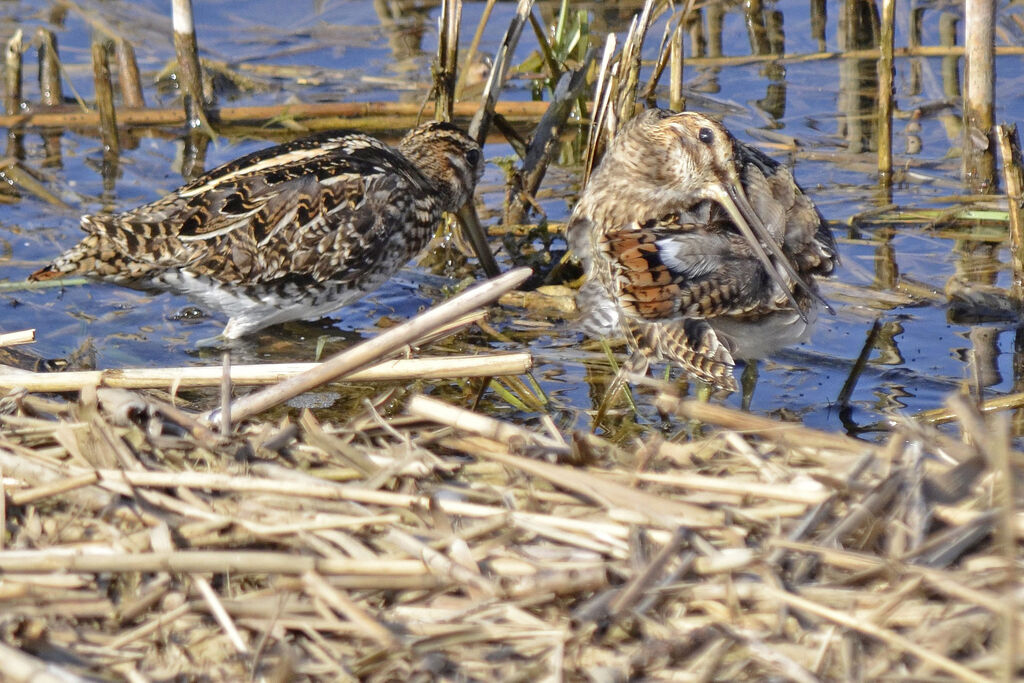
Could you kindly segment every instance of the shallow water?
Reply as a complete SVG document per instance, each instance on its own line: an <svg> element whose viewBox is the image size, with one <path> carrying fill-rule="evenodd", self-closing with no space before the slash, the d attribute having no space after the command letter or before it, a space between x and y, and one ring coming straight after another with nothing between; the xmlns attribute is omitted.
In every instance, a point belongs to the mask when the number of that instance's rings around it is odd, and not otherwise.
<svg viewBox="0 0 1024 683"><path fill-rule="evenodd" d="M833 58L684 67L690 108L718 113L737 136L788 162L836 232L843 261L834 282L823 287L837 315L822 314L812 340L763 360L751 408L758 412L801 416L809 425L858 431L892 414L909 414L934 407L973 375L971 357L978 357L987 396L1015 390L1015 324L950 321L943 291L953 274L1006 287L1008 259L999 224L958 225L957 230L931 230L925 221L895 224L853 219L890 201L877 187L874 156L874 61ZM238 3L205 1L195 5L198 37L204 56L228 62L251 80L250 87L222 94L222 104L243 105L303 100L420 101L426 93L439 9L431 3L291 2L284 13L280 2L245 2L246 18L237 16ZM37 328L36 354L94 367L153 366L217 362L215 353L197 347L197 341L217 335L224 319L198 316L188 299L97 283L64 288L0 292L0 330ZM137 132L134 145L124 144L113 183L103 183L101 143L91 131L61 133L59 160L48 159L39 133L24 136L25 165L40 173L44 186L64 203L58 206L26 193L0 213L0 247L7 262L4 277L12 285L78 238L78 215L131 208L180 186L180 143L170 131ZM968 193L960 180L958 109L944 106L958 90L955 58L897 59L896 163L908 172L892 191L891 202L907 210L957 206L957 196ZM383 289L325 321L272 328L239 348L236 361L312 359L318 336L329 334L328 353L374 334L382 323L405 319L442 297L456 271L411 265ZM550 411L563 425L585 426L610 370L602 350L584 344L572 321L511 308L494 317L499 330L532 349L537 365L534 375L550 400ZM166 1L82 3L102 10L102 20L135 43L150 104L174 102L174 95L151 84L173 53ZM7 36L20 26L29 38L37 25L56 31L69 82L86 98L93 92L89 58L90 20L38 1L0 4L0 25ZM814 36L807 3L788 0L763 6L768 25L781 25L786 55L861 47L870 44L870 29L850 31L862 3L829 4L824 36ZM760 37L740 5L722 9L721 54L740 58L779 42ZM565 221L578 185L578 169L566 152L567 165L550 170L539 200L549 222ZM998 120L1016 120L1024 110L1021 56L998 57ZM636 3L574 3L589 10L596 40L607 30L624 31ZM882 327L847 412L838 410L835 401L875 319ZM503 198L504 172L492 162L478 192L482 212L496 222ZM206 169L266 145L266 141L220 139L207 152ZM934 46L957 8L922 8L921 42ZM515 7L505 1L495 9L480 49L493 52ZM999 44L1021 45L1020 8L1000 8ZM444 344L444 349L517 348L474 332ZM485 3L465 2L463 40L468 42ZM520 74L509 83L504 98L529 99L532 81ZM666 18L649 34L644 58L654 59ZM648 392L638 391L641 420L657 422ZM536 48L528 29L516 53L519 63ZM485 151L489 159L511 156L510 146L490 143ZM909 18L898 18L896 45L908 44ZM908 113L920 108L920 131L907 132ZM537 3L544 20L551 23L558 3ZM37 100L35 80L26 76L25 99ZM628 431L632 416L613 419L614 427ZM495 398L486 402L497 412L514 412ZM34 73L34 48L26 54L26 74ZM550 247L557 259L565 243L555 238ZM515 260L503 251L499 256L504 266ZM796 152L779 141L797 140ZM464 390L442 384L441 392ZM724 400L738 406L739 395Z"/></svg>

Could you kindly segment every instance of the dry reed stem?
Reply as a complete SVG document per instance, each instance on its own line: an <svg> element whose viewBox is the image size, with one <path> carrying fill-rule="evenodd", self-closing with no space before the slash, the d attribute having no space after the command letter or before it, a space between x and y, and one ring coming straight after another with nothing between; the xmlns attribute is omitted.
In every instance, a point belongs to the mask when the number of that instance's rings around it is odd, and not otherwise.
<svg viewBox="0 0 1024 683"><path fill-rule="evenodd" d="M292 665L308 672L344 657L366 678L438 657L467 674L485 662L511 676L496 653L509 650L541 675L581 673L581 662L604 660L616 671L677 676L702 670L707 676L735 677L737 664L756 677L775 675L843 678L845 669L833 655L839 641L785 616L790 611L817 616L882 643L878 650L866 642L857 665L895 673L907 665L893 650L918 658L917 676L930 668L974 680L995 674L1009 659L961 655L968 632L998 643L994 614L1006 615L1004 560L984 546L962 564L988 562L989 570L935 569L884 556L885 541L858 547L868 528L893 535L906 522L899 497L876 493L907 476L902 439L882 449L865 443L845 479L834 476L835 455L816 454L811 438L843 455L849 444L810 431L796 448L779 439L790 427L771 420L741 420L735 411L697 410L731 426L755 426L756 438L726 431L689 464L693 472L661 471L674 463L655 439L633 463L627 451L586 469L536 459L571 457L565 436L530 430L420 396L410 401L409 411L421 417L362 418L364 427L342 428L303 418L290 452L302 469L263 462L242 466L220 445L208 444L202 472L179 459L153 457L152 426L111 428L103 397L88 421L65 423L70 432L99 434L109 450L131 449L112 458L122 469L86 468L53 462L63 456L44 441L18 445L47 422L22 416L0 431L0 462L14 515L60 519L61 536L50 536L45 523L30 547L24 542L32 524L18 526L0 560L0 604L11 617L33 614L55 625L70 624L81 634L71 649L94 670L110 670L128 652L140 673L155 673L151 644L198 634L216 646L209 655L193 648L191 669L231 666L225 652L279 663L277 643L286 638L300 649ZM434 479L429 468L402 467L411 452L437 468L452 450L475 456ZM94 526L95 516L74 511L107 508L107 521L87 539L69 531ZM264 425L238 424L233 440L263 438ZM145 503L145 512L108 513L114 500ZM358 449L364 469L333 480ZM806 580L797 577L792 559L815 557ZM39 488L55 480L80 487L61 495ZM589 435L590 458L612 447ZM777 589L773 574L789 579L798 595ZM779 515L780 504L804 512L795 519ZM698 533L685 529L695 516L707 522ZM667 642L675 643L672 657L653 656ZM380 489L384 469L399 490ZM598 623L611 624L602 637L593 637ZM946 532L939 528L927 540L934 546ZM131 467L142 460L159 469L148 471ZM85 498L90 491L120 496ZM845 536L847 549L829 547ZM87 443L73 446L92 458ZM123 607L116 613L111 589Z"/></svg>
<svg viewBox="0 0 1024 683"><path fill-rule="evenodd" d="M883 0L882 5L880 48L881 54L878 65L878 130L877 134L879 183L883 188L890 189L892 181L892 131L895 94L893 52L894 46L895 0Z"/></svg>
<svg viewBox="0 0 1024 683"><path fill-rule="evenodd" d="M874 451L876 447L872 444L856 440L837 433L828 433L817 430L806 428L799 424L785 423L768 418L721 406L695 400L685 400L663 394L657 401L658 407L663 411L683 418L706 422L731 429L748 435L757 434L774 440L783 442L794 448L805 447L812 449L832 449L848 453L860 454Z"/></svg>
<svg viewBox="0 0 1024 683"><path fill-rule="evenodd" d="M319 122L321 127L346 125L368 130L399 130L412 127L420 116L432 116L434 112L432 103L422 107L416 104L396 102L332 102L328 103L292 103L277 105L230 107L218 108L218 122L221 126L229 124L260 124L277 119L290 119L310 126ZM20 129L25 128L96 128L99 124L98 112L82 111L78 106L46 111L0 116L0 127ZM142 108L120 107L117 112L119 126L183 126L186 121L181 109ZM494 107L495 112L510 120L534 120L542 116L549 106L547 102L497 102ZM454 117L466 119L478 112L478 104L469 102L455 102ZM336 119L345 119L344 125Z"/></svg>
<svg viewBox="0 0 1024 683"><path fill-rule="evenodd" d="M6 114L10 116L20 111L22 100L22 45L23 33L21 29L17 29L14 34L7 42L5 46L4 85L4 101Z"/></svg>
<svg viewBox="0 0 1024 683"><path fill-rule="evenodd" d="M495 55L489 76L484 88L480 105L475 108L467 133L481 144L487 137L494 114L501 111L498 99L514 57L514 53L524 26L532 10L534 0L518 0L516 13L507 30ZM547 103L538 103L543 105L547 108Z"/></svg>
<svg viewBox="0 0 1024 683"><path fill-rule="evenodd" d="M777 598L789 606L808 612L837 624L860 632L884 642L887 646L913 655L944 671L953 675L962 680L982 683L990 679L986 676L982 675L948 658L922 647L892 631L832 609L785 591L766 586L769 595Z"/></svg>
<svg viewBox="0 0 1024 683"><path fill-rule="evenodd" d="M527 268L519 268L496 278L476 285L450 300L427 311L407 322L335 356L315 368L285 380L268 388L236 400L230 407L237 420L245 419L305 392L363 368L426 335L435 329L475 309L487 305L524 282L532 272Z"/></svg>
<svg viewBox="0 0 1024 683"><path fill-rule="evenodd" d="M55 33L47 29L39 28L36 34L39 45L38 55L39 73L40 103L45 106L49 107L63 104L63 91L61 81L60 66Z"/></svg>
<svg viewBox="0 0 1024 683"><path fill-rule="evenodd" d="M1017 125L998 125L996 129L996 137L1002 163L1002 174L1008 202L1010 245L1010 252L1012 260L1013 292L1019 307L1024 307L1024 205L1024 172L1021 167L1021 151Z"/></svg>
<svg viewBox="0 0 1024 683"><path fill-rule="evenodd" d="M92 44L92 56L96 104L99 114L99 126L105 152L115 158L120 152L117 118L113 98L113 89L109 61L110 43L100 40L95 40Z"/></svg>
<svg viewBox="0 0 1024 683"><path fill-rule="evenodd" d="M35 341L35 329L28 329L15 332L4 333L0 333L0 347L31 343Z"/></svg>
<svg viewBox="0 0 1024 683"><path fill-rule="evenodd" d="M210 126L206 100L202 85L202 71L198 55L198 47L194 24L191 0L172 0L173 38L177 62L177 75L183 91L183 103L186 127L199 129L213 138L213 132Z"/></svg>

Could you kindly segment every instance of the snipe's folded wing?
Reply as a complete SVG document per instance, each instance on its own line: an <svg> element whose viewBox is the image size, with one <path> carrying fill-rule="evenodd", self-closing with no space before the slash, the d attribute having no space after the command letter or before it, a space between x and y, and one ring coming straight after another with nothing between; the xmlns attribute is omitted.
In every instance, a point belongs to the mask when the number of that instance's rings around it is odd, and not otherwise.
<svg viewBox="0 0 1024 683"><path fill-rule="evenodd" d="M724 230L707 230L706 226L677 223L670 226L662 221L655 225L634 227L607 232L601 244L604 256L611 268L613 293L626 315L648 321L663 321L680 318L711 318L723 315L739 315L760 305L765 289L771 286L769 275L741 237Z"/></svg>

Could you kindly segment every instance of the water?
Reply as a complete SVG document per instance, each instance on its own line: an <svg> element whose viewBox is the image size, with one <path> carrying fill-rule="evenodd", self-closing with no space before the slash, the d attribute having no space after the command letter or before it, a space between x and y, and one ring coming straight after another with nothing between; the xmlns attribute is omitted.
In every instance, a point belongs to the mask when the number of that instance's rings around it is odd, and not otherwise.
<svg viewBox="0 0 1024 683"><path fill-rule="evenodd" d="M718 113L737 136L792 164L797 177L834 227L843 261L833 284L824 286L837 315L822 315L812 341L762 361L751 410L801 418L809 425L858 431L893 414L908 414L939 406L945 396L973 376L971 358L978 357L988 395L1014 392L1015 326L1007 323L955 322L948 317L944 287L953 275L1006 287L1008 257L997 226L957 224L954 229L930 230L927 221L888 223L856 218L889 202L877 188L874 167L874 62L836 58L685 66L690 108ZM426 93L439 9L430 3L294 2L288 4L260 1L245 3L245 17L238 16L238 2L196 3L197 34L204 56L225 62L247 80L222 89L223 105L276 104L300 95L306 101L421 101ZM37 328L36 354L95 368L217 363L216 354L196 344L219 333L224 319L199 316L186 298L89 283L58 290L7 290L0 294L0 330ZM48 159L39 133L25 135L25 166L39 173L44 186L64 203L55 205L25 192L0 217L0 246L8 282L13 284L79 238L78 215L133 207L180 186L181 144L172 131L142 131L124 144L113 183L103 181L103 147L93 131L62 131L59 161ZM959 139L955 59L933 57L897 60L894 150L907 173L893 189L891 202L907 210L950 208L966 190L960 182ZM501 342L474 332L443 344L444 350L511 349L527 344L538 362L534 375L551 401L549 411L564 426L585 426L610 372L602 350L584 344L572 321L511 308L497 313L494 325L516 343ZM440 298L458 268L411 265L383 289L325 321L272 328L239 347L236 361L311 360L319 336L329 335L328 353L375 334L382 321L403 320ZM149 104L172 105L175 93L155 88L152 81L173 55L167 4L162 1L82 4L135 43ZM37 25L55 30L70 84L87 98L93 90L88 58L92 22L80 14L43 3L9 2L0 6L0 25L7 36L20 26L30 39ZM814 36L806 2L788 0L764 6L769 27L781 24L785 55L858 48L870 43L870 21L854 32L859 3L829 4L824 35ZM721 15L721 54L740 58L779 45L778 31L762 37L741 6L727 5ZM578 187L578 168L565 153L566 166L552 169L538 199L550 222L565 221ZM1024 109L1019 55L998 58L998 120L1016 120ZM882 326L868 365L851 398L852 411L838 411L835 401L874 321ZM590 11L593 34L624 30L637 3L575 3ZM267 145L265 141L219 139L207 152L206 169ZM485 214L500 214L505 172L490 163L478 196ZM922 7L921 42L935 46L956 9ZM498 3L480 50L493 53L515 4ZM999 43L1020 45L1019 6L1000 8ZM507 99L530 99L531 80L518 74L504 91ZM464 3L464 42L468 42L485 3ZM648 392L639 391L640 420L657 423ZM650 32L644 58L654 59L665 19ZM485 404L499 414L533 420L492 397ZM536 48L528 30L515 54L519 63ZM511 156L510 146L490 143L485 151L489 159ZM909 19L899 18L896 45L908 44ZM538 3L538 16L551 23L558 3ZM35 79L26 77L25 99L37 100ZM612 428L628 430L633 416L615 417ZM461 396L465 387L442 384L436 390ZM919 131L906 128L913 110L920 110ZM549 244L555 260L566 246L558 237ZM34 49L26 54L26 74L34 73ZM519 258L500 253L503 266ZM779 141L798 140L795 151Z"/></svg>

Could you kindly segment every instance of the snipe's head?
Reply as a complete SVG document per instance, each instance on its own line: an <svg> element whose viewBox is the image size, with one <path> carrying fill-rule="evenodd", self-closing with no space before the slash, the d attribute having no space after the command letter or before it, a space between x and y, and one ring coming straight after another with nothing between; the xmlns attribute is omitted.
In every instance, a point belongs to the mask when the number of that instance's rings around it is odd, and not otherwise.
<svg viewBox="0 0 1024 683"><path fill-rule="evenodd" d="M484 171L484 162L482 150L476 142L452 124L441 122L430 122L414 128L399 141L398 148L426 177L438 186L442 208L447 211L454 211L465 204L472 197L475 186Z"/></svg>
<svg viewBox="0 0 1024 683"><path fill-rule="evenodd" d="M651 108L624 124L610 145L598 170L591 179L583 200L592 202L598 222L614 224L632 220L656 217L689 208L705 200L716 201L728 209L743 192L735 158L733 137L720 123L704 115L690 112L677 113Z"/></svg>

